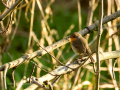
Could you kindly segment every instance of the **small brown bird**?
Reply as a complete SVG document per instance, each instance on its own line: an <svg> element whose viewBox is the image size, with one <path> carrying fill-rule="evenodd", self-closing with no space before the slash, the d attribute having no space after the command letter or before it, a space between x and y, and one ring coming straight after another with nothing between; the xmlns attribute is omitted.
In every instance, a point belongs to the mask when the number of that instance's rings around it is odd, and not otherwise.
<svg viewBox="0 0 120 90"><path fill-rule="evenodd" d="M88 56L92 53L90 48L89 47L86 39L82 37L79 33L75 32L74 33L70 35L70 39L71 45L72 48L75 53L81 56L81 59L84 55L88 55ZM92 56L90 58L92 63L96 62L95 61Z"/></svg>

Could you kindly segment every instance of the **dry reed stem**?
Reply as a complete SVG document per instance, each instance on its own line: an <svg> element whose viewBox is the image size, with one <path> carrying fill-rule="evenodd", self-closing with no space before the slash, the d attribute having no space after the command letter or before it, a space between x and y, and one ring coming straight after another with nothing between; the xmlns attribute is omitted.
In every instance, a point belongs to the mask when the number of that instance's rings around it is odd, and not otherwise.
<svg viewBox="0 0 120 90"><path fill-rule="evenodd" d="M109 59L108 68L108 70L111 76L113 84L114 84L115 88L115 90L118 90L117 82L113 77L114 74L112 70L113 68L113 66L112 59ZM107 9L107 15L110 15L112 10L113 5L112 7L113 4L111 3L113 2L108 0L107 3L108 1L108 8L107 6L108 11ZM108 44L108 51L112 51L112 42L113 42L111 37L110 39L109 37ZM115 31L111 28L108 30L108 35L111 36L114 32ZM109 22L107 23L110 28L112 25L112 22Z"/></svg>
<svg viewBox="0 0 120 90"><path fill-rule="evenodd" d="M110 52L104 52L99 54L100 56L100 61L109 59L110 58L119 58L120 56L120 52L119 54L120 51L114 51ZM62 67L59 67L56 69L50 72L50 73L55 74L57 73L57 75L66 74L71 72L72 70L64 66L60 66ZM38 77L38 81L41 85L44 81L48 81L48 82L54 79L56 77L51 75L51 74L47 74L43 76L39 78ZM69 64L69 67L77 68L78 67L82 67L78 65L81 65L75 62L77 61L72 62L74 63ZM24 90L34 89L38 87L36 84L32 84L27 88ZM91 59L87 60L85 64L81 66L83 66L86 65L92 61L89 60ZM93 57L95 60L96 61L95 57L97 56L95 55L93 55Z"/></svg>
<svg viewBox="0 0 120 90"><path fill-rule="evenodd" d="M113 38L114 41L113 42L115 42L116 50L118 48L119 45L118 45L118 42L117 41L118 39L116 39L117 37L116 35ZM26 0L26 4L24 4L23 6L21 6L17 9L18 10L19 8L25 7L27 5L28 6L29 5L30 6L30 4L31 4L32 0L30 1L29 2ZM119 10L119 7L120 6L118 2L119 2L119 0L115 0L116 3L117 4L117 10ZM64 49L64 46L61 47L59 50L61 50L61 51L57 57L60 58L60 53L62 53L62 50L61 49ZM49 28L49 26L45 25L45 27L47 27L48 31L47 31L48 33L51 32L51 29ZM95 2L95 4L93 5L93 10L95 10L96 7L97 6L97 2ZM53 41L51 40L51 42L50 42L52 45ZM62 58L64 58L64 55L61 56ZM117 21L115 21L116 22L120 20L118 18ZM2 25L2 28L4 28L4 25ZM46 38L50 36L48 34ZM44 37L41 38L44 40ZM32 37L36 37L36 35ZM12 27L9 28L12 29ZM119 64L118 64L118 67L119 67ZM114 25L112 25L113 27ZM28 7L29 10L29 7ZM46 19L46 16L45 16ZM51 36L51 33L50 33ZM72 78L72 75L71 75ZM112 13L114 13L112 12ZM34 52L32 51L32 52ZM25 61L27 61L25 60ZM118 61L119 62L119 60ZM51 0L52 1L52 0ZM72 3L73 4L73 3ZM42 5L41 5L42 6ZM28 12L28 11L27 11ZM113 21L114 22L114 21ZM114 23L113 23L114 24ZM4 30L4 29L3 29ZM50 30L50 31L49 30ZM33 32L34 33L34 32ZM114 32L113 32L114 33ZM68 34L67 34L68 35ZM84 34L85 35L85 34ZM9 36L8 36L9 37ZM115 38L115 39L114 39ZM48 41L48 40L47 40ZM35 56L36 57L36 56ZM89 72L88 72L89 73Z"/></svg>
<svg viewBox="0 0 120 90"><path fill-rule="evenodd" d="M15 67L25 62L26 61L27 61L35 57L44 55L45 53L46 55L46 52L42 50L39 50L32 53L28 54L27 54L20 58L15 60L15 61L7 63L1 66L0 69L2 71L8 66L9 66L8 69ZM57 42L45 48L46 50L50 51L55 49L69 42L69 38L67 37L65 38L64 39ZM115 12L117 13L111 14L111 15L104 18L103 20L103 24L109 21L110 20L112 20L118 17L119 17L120 11ZM88 27L91 31L97 27L98 23L98 21L96 21L96 22ZM85 27L85 29L79 32L80 33L82 34L80 35L84 35L88 33L89 32Z"/></svg>
<svg viewBox="0 0 120 90"><path fill-rule="evenodd" d="M99 0L99 22L98 31L97 38L96 51L97 67L96 72L96 85L95 90L99 90L100 78L100 58L99 54L100 50L100 41L103 30L102 27L103 13L103 0Z"/></svg>

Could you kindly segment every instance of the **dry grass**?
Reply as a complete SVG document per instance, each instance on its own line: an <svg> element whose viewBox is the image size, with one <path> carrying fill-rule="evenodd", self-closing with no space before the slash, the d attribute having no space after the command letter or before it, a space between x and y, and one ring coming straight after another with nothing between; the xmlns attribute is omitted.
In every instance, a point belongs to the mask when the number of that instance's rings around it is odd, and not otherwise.
<svg viewBox="0 0 120 90"><path fill-rule="evenodd" d="M9 52L10 47L12 47L12 42L17 34L20 32L22 38L22 34L29 37L28 41L28 45L25 51L25 53L30 53L34 51L34 47L38 44L35 42L39 42L41 46L46 47L46 44L50 45L59 40L59 36L60 36L58 32L55 28L51 28L51 27L48 22L49 18L51 20L51 24L54 17L53 13L56 12L52 7L53 3L59 6L63 6L56 0L57 1L51 0L45 0L47 1L41 0L25 0L19 5L17 9L16 9L5 19L8 24L4 23L4 20L0 22L0 31L2 31L6 30L6 33L2 34L1 33L0 42L0 65L2 65L2 55L7 52L8 56L13 60L12 56ZM95 86L95 75L90 65L85 66L87 67L80 68L73 72L72 73L61 76L57 83L54 84L54 89L57 90L71 90L69 89L76 90L83 90L81 89L89 90L93 90ZM101 79L100 84L100 90L102 90L108 88L113 88L116 90L120 87L120 58L117 58L116 64L114 63L112 59L108 60L105 60L105 64L102 60L100 70L101 68L100 79ZM119 26L116 25L120 22L120 18L114 19L116 20L111 21L104 25L104 28L108 27L106 28L108 29L103 29L103 33L101 41L100 53L105 51L109 52L113 50L119 50L120 48L120 40L119 33L114 35L112 34L116 33L119 29ZM65 9L69 10L73 7L77 12L77 9L75 5L78 5L78 20L79 30L77 31L81 30L82 22L82 20L81 9L85 10L87 10L87 18L86 25L87 26L91 25L93 21L97 18L96 13L95 13L98 7L98 0L87 0L90 2L87 2L88 6L86 6L82 5L84 0L80 0L82 1L76 0L67 2L67 0L65 1L60 1L62 3L63 3ZM70 51L70 45L69 47L63 46L57 49L57 52L51 51L50 53L58 59L62 59L64 63L71 62L75 55L69 55L69 58L66 59L65 55L68 55ZM120 0L108 0L104 1L104 5L106 5L104 9L104 15L107 16L119 10L120 10ZM35 58L33 59L39 66L44 68L48 70L49 71L53 70L58 64L58 62L53 58L49 56L45 57L41 57L42 59L47 61L48 63L52 65L52 68L43 64L42 63L39 59L40 58ZM20 31L18 26L20 21L21 12L22 9L26 10L25 11L25 17L26 21L30 22L29 31L29 35L22 30ZM39 14L40 16L39 21L41 22L40 26L42 28L38 30L40 38L35 34L35 30L33 29L35 21L34 19L36 12L35 13L36 6L38 10L39 8ZM20 89L25 82L22 81L28 77L26 77L29 61L25 63L25 67L23 71L24 75L23 74L23 79L16 84L16 89ZM92 40L89 42L91 46L90 46L93 52L94 51L95 43L96 39L95 38L97 34L96 32L92 32L94 33L89 35L85 36L87 40L88 39L93 36L93 40L89 39ZM63 39L64 38L70 34L75 26L74 22L68 28L68 29L64 31L63 35ZM42 73L40 68L36 68L36 76L34 77L41 77L40 74ZM4 1L7 6L11 6L15 1L11 0L6 2ZM0 11L2 15L7 9L5 7L4 11ZM107 39L106 41L102 42L102 40L104 40ZM109 73L104 74L102 73L107 72ZM88 11L85 7L89 8ZM117 76L115 72L119 72L117 74ZM2 77L2 73L1 72L1 77ZM1 79L0 83L1 81L2 83L2 78ZM109 36L113 35L112 37ZM49 60L52 59L52 61ZM29 16L30 13L30 18ZM109 76L111 77L106 77ZM2 84L1 87L3 86Z"/></svg>

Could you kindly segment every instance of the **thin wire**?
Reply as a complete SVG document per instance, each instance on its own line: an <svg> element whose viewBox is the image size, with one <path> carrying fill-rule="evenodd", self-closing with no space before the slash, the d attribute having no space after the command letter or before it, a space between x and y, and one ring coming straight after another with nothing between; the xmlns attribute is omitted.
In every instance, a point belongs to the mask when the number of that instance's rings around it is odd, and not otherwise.
<svg viewBox="0 0 120 90"><path fill-rule="evenodd" d="M55 75L47 71L36 64L35 62L31 61L31 62L37 66L39 68L45 72L46 72L54 76L61 76L59 75Z"/></svg>
<svg viewBox="0 0 120 90"><path fill-rule="evenodd" d="M62 63L56 58L52 55L45 49L37 42L39 46L49 54L58 62L60 62L58 63L64 66L73 70L74 69L70 67L66 65L65 65Z"/></svg>

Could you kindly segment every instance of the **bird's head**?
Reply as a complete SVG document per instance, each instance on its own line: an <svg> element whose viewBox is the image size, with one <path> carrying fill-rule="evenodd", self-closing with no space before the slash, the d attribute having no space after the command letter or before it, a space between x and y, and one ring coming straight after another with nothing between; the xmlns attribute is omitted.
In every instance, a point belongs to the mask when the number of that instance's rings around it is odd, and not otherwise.
<svg viewBox="0 0 120 90"><path fill-rule="evenodd" d="M71 34L70 37L71 41L76 41L74 40L80 39L81 35L79 33L75 32Z"/></svg>

